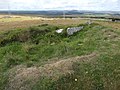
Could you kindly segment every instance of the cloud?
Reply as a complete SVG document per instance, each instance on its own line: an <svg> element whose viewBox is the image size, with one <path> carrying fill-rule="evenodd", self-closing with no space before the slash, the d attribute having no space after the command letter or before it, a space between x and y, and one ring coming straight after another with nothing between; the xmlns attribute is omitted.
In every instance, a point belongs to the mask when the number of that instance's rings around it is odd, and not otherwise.
<svg viewBox="0 0 120 90"><path fill-rule="evenodd" d="M8 9L8 5L10 6L11 10L55 10L60 9L58 10L64 9L71 10L75 9L78 10L116 10L120 11L120 0L0 0L0 10L6 10Z"/></svg>

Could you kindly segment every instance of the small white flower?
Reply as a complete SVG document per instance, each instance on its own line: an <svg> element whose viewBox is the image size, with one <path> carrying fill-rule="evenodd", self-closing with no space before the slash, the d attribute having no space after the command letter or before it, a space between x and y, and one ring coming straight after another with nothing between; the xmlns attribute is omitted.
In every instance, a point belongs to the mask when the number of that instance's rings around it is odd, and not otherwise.
<svg viewBox="0 0 120 90"><path fill-rule="evenodd" d="M78 44L78 46L82 46L84 44Z"/></svg>
<svg viewBox="0 0 120 90"><path fill-rule="evenodd" d="M74 80L77 81L77 79Z"/></svg>

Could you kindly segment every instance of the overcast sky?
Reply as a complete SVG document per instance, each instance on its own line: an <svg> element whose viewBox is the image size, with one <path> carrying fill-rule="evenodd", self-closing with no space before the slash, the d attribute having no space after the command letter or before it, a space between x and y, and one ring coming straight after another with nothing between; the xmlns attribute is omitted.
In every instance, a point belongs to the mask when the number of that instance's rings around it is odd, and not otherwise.
<svg viewBox="0 0 120 90"><path fill-rule="evenodd" d="M0 0L0 10L8 10L9 7L12 10L92 10L103 11L101 10L108 11L120 11L120 0Z"/></svg>

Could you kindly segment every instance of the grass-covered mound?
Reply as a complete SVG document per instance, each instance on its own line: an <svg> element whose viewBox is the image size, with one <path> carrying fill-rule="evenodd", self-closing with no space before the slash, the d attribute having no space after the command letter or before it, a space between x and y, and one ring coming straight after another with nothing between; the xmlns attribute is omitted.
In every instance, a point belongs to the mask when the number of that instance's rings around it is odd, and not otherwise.
<svg viewBox="0 0 120 90"><path fill-rule="evenodd" d="M4 32L0 33L0 90L7 88L7 90L11 90L10 85L11 85L10 80L10 70L12 73L14 77L14 72L11 71L17 71L13 69L17 67L18 66L27 66L24 68L28 68L28 69L21 69L24 71L29 71L29 68L33 67L40 67L40 69L32 69L34 75L34 70L40 72L38 71L43 70L42 74L45 71L49 71L48 69L44 69L44 67L46 68L50 68L50 69L55 67L57 68L52 70L55 71L59 69L61 73L55 72L53 72L58 74L54 74L60 78L51 77L48 77L43 75L41 79L38 77L36 82L32 82L29 78L23 83L21 83L25 85L20 85L19 88L31 86L28 90L30 89L37 90L108 90L108 89L112 90L116 90L120 88L119 83L120 83L119 79L120 69L119 64L120 66L120 56L119 58L120 52L120 41L119 43L120 37L120 31L113 30L112 28L103 27L103 26L96 24L87 25L85 24L81 26L84 26L83 30L74 34L75 35L68 36L66 31L67 27L72 27L70 26L53 26L45 24L26 29L12 30L13 31ZM87 57L83 58L86 60L79 61L82 59L74 61L75 57L72 61L71 60L72 64L66 61L64 63L60 60L65 60L66 58L70 58L78 56L82 56L92 54L90 53L94 53L96 54L95 58ZM64 66L70 66L73 72L71 74L64 72L66 74L60 74L63 73L62 69L55 65L59 63L59 64ZM56 30L61 28L65 29L64 30L61 34L56 33ZM49 63L53 63L53 64L45 66ZM18 87L14 88L13 90L19 89L18 88ZM67 71L66 67L64 71ZM16 78L12 81L17 80ZM77 25L80 26L82 25ZM15 76L17 75L16 73Z"/></svg>

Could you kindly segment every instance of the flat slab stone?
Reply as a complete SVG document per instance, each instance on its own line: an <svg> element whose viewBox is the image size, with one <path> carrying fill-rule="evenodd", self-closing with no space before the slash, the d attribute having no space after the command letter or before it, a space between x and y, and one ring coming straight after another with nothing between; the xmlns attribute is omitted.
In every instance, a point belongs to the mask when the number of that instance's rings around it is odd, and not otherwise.
<svg viewBox="0 0 120 90"><path fill-rule="evenodd" d="M79 31L83 29L85 27L81 26L79 27L77 27L67 28L67 34L69 35L73 35L74 33Z"/></svg>

